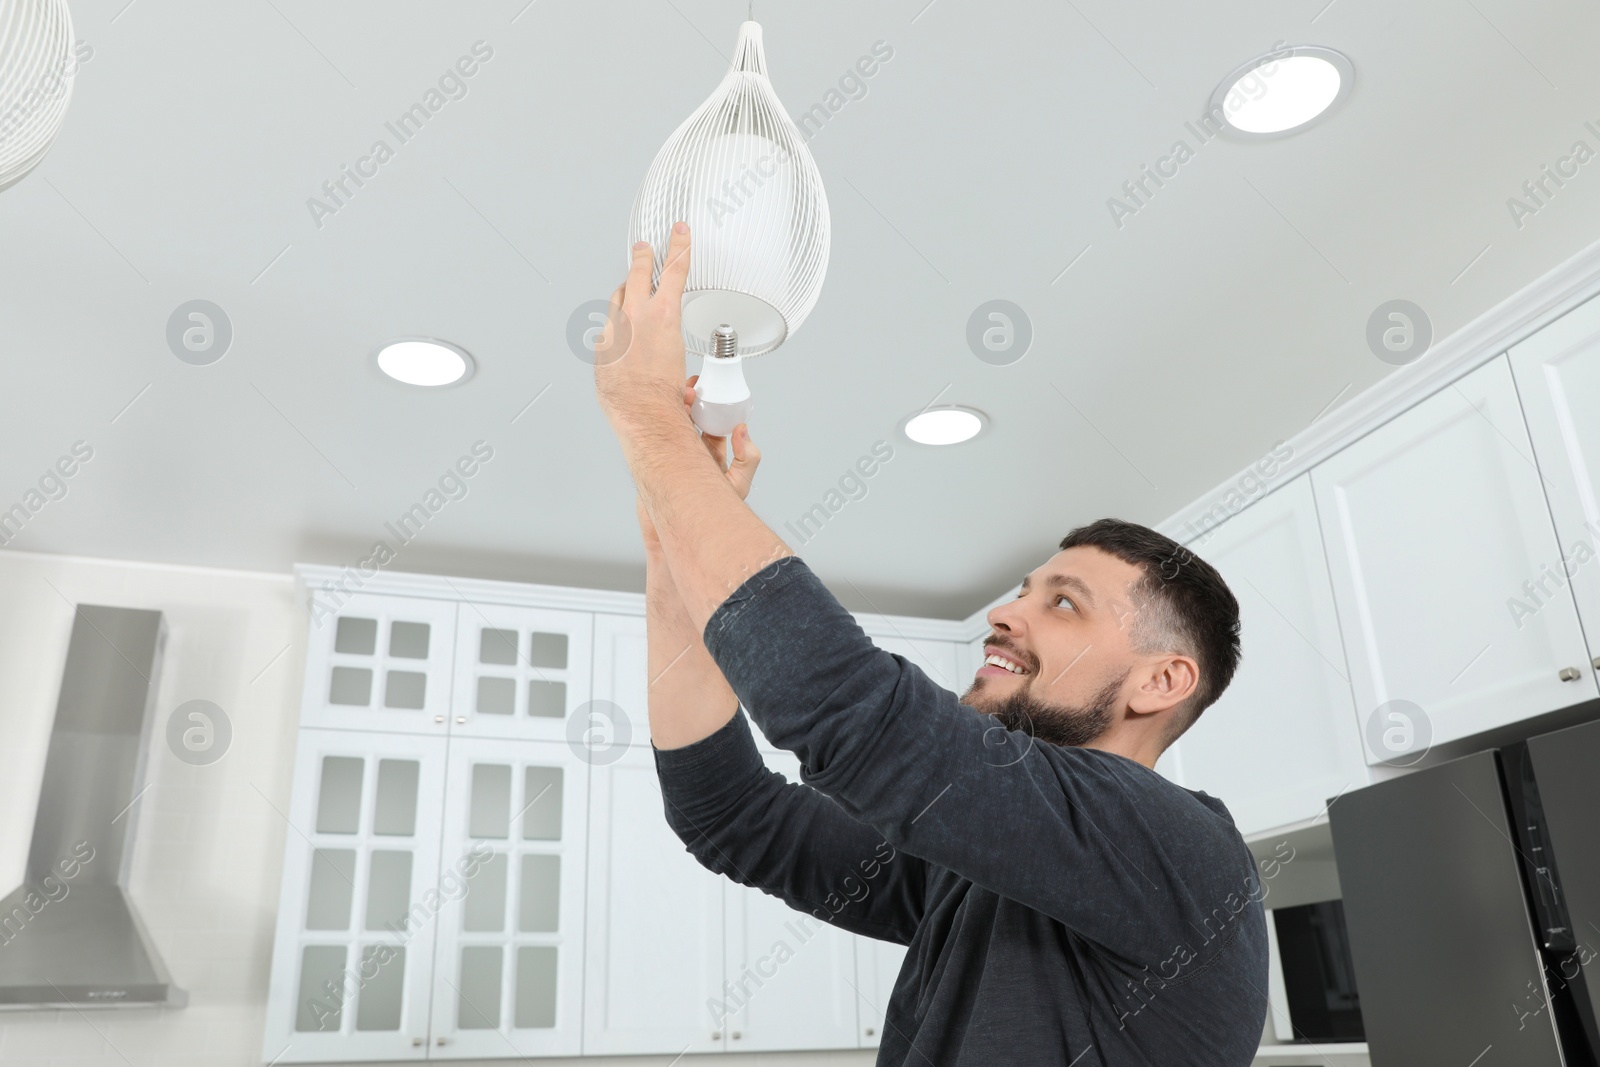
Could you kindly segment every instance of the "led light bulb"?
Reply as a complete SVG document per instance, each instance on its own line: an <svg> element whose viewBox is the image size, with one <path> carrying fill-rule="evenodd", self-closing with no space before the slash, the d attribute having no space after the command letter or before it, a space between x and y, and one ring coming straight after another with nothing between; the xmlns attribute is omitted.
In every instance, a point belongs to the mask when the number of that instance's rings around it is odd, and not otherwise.
<svg viewBox="0 0 1600 1067"><path fill-rule="evenodd" d="M738 352L738 334L731 325L725 323L716 327L711 334L711 353L705 356L694 390L695 398L691 406L692 421L704 434L726 437L741 423L747 422L754 402L742 371L743 358Z"/></svg>

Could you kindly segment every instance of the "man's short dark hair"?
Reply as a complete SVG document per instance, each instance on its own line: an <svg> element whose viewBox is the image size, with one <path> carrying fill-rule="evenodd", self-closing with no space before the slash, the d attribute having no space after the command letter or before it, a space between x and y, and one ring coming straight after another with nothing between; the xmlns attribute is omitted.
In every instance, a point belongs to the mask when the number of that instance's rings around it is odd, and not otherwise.
<svg viewBox="0 0 1600 1067"><path fill-rule="evenodd" d="M1094 547L1140 569L1142 575L1129 590L1134 606L1131 637L1134 647L1142 653L1174 652L1192 656L1200 667L1196 691L1176 712L1165 741L1169 746L1220 696L1232 679L1240 659L1240 624L1238 602L1216 569L1173 540L1145 526L1113 518L1105 518L1072 530L1061 542L1059 548Z"/></svg>

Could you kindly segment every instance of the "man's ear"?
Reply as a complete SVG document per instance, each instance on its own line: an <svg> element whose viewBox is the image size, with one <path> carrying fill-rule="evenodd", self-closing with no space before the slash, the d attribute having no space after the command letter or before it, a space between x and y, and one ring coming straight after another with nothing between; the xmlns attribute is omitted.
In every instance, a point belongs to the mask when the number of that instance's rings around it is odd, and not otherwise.
<svg viewBox="0 0 1600 1067"><path fill-rule="evenodd" d="M1129 709L1142 715L1161 712L1180 704L1194 694L1198 686L1199 674L1197 661L1191 657L1174 654L1150 660L1138 669L1142 674L1129 702Z"/></svg>

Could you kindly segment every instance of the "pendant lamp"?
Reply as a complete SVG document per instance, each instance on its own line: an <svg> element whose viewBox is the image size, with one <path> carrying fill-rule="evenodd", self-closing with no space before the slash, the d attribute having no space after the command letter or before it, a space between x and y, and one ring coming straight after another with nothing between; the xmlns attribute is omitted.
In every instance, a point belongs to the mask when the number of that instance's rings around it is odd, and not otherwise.
<svg viewBox="0 0 1600 1067"><path fill-rule="evenodd" d="M691 226L691 256L681 310L686 349L704 358L692 412L695 422L705 433L725 435L748 416L751 402L741 360L773 351L794 334L816 304L824 278L830 247L830 214L820 175L801 134L785 110L768 77L760 24L752 20L741 25L730 69L710 97L678 127L656 155L637 194L631 215L629 247L643 239L654 249L656 281L664 267L672 225L681 219Z"/></svg>
<svg viewBox="0 0 1600 1067"><path fill-rule="evenodd" d="M74 69L72 20L64 0L3 0L0 4L0 191L14 184L39 164L58 135L72 91Z"/></svg>

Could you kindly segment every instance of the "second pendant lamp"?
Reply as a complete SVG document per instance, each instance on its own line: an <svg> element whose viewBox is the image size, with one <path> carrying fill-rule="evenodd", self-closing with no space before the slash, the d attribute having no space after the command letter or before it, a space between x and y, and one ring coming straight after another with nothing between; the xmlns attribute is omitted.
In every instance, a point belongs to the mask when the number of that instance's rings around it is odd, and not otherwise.
<svg viewBox="0 0 1600 1067"><path fill-rule="evenodd" d="M741 25L731 67L712 95L676 129L657 154L636 196L630 222L629 247L643 239L654 249L656 281L664 265L672 224L683 219L691 228L692 249L682 308L686 349L704 357L692 412L695 422L706 434L725 435L748 417L751 401L741 367L742 359L774 351L798 329L819 298L829 255L831 218L820 174L798 128L789 117L768 78L760 24L748 20Z"/></svg>

